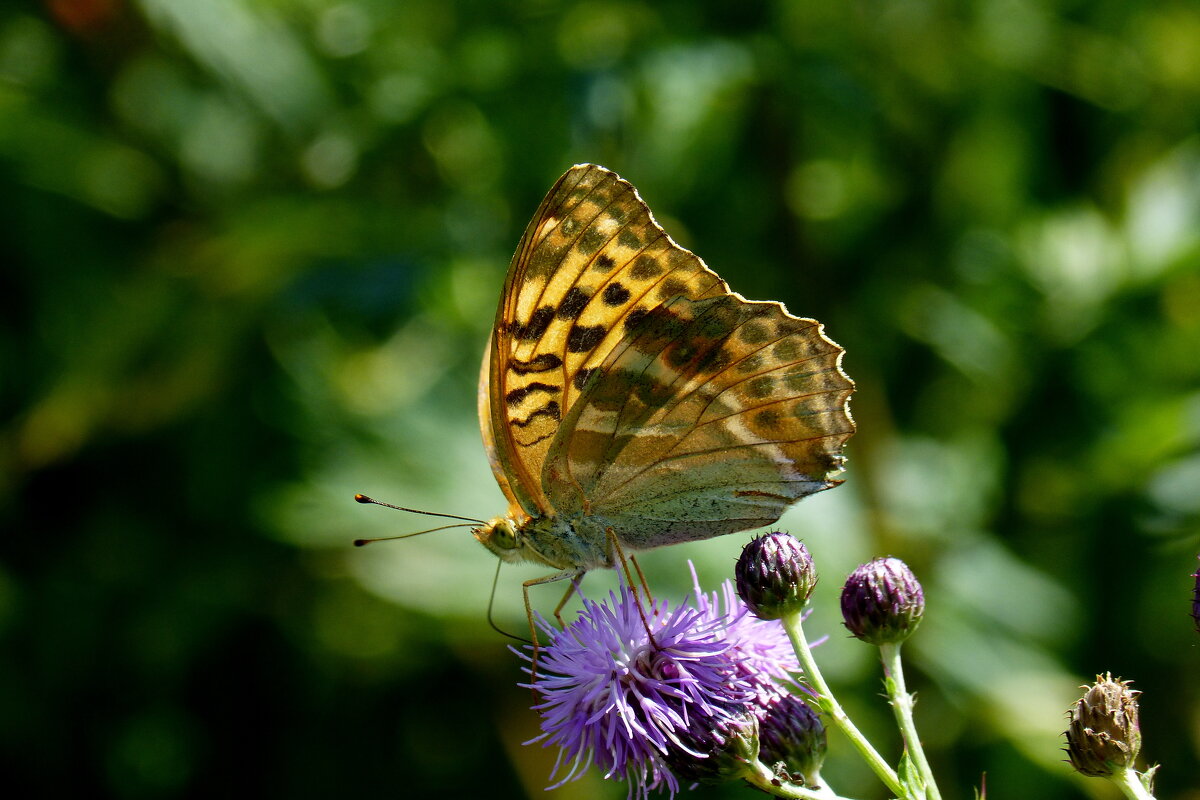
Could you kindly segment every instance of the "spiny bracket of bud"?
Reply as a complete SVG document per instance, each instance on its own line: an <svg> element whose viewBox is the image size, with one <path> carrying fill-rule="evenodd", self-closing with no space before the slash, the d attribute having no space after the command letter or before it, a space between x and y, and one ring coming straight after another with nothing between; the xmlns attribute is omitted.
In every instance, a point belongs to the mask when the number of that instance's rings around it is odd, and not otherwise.
<svg viewBox="0 0 1200 800"><path fill-rule="evenodd" d="M1131 681L1113 680L1109 672L1103 676L1097 675L1095 684L1082 686L1084 694L1068 712L1069 724L1066 734L1069 763L1080 773L1087 776L1112 777L1115 771L1132 768L1140 750L1141 740L1136 697L1141 693L1130 688Z"/></svg>
<svg viewBox="0 0 1200 800"><path fill-rule="evenodd" d="M892 557L876 559L855 569L848 578L843 588L841 602L844 624L856 638L875 645L901 643L914 632L924 613L925 603L922 587L908 566L902 560Z"/></svg>
<svg viewBox="0 0 1200 800"><path fill-rule="evenodd" d="M787 533L772 532L753 539L745 545L735 567L737 593L755 615L766 620L779 619L788 614L802 612L817 582L817 575L814 563L805 545Z"/></svg>

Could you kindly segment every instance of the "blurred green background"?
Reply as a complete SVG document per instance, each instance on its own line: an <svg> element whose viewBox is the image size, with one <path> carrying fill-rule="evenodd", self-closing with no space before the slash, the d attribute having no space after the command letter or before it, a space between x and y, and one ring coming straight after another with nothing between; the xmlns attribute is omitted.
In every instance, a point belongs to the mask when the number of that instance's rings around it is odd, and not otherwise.
<svg viewBox="0 0 1200 800"><path fill-rule="evenodd" d="M846 485L805 501L780 524L808 542L823 574L810 631L832 637L818 654L847 705L889 755L897 751L871 650L845 637L835 606L843 575L875 554L902 556L925 582L930 611L907 651L920 724L948 797L966 799L985 771L990 798L1114 798L1106 783L1076 778L1062 761L1063 711L1098 670L1134 679L1141 690L1145 757L1163 763L1159 797L1200 798L1200 639L1186 614L1200 531L1200 15L1196 4L1011 0L836 2L445 2L441 0L24 0L0 10L0 404L0 784L6 797L214 797L238 788L266 797L393 796L543 797L552 755L521 743L537 732L517 660L485 619L495 560L461 530L354 550L352 538L422 529L425 519L352 503L358 490L403 505L487 518L504 510L482 452L474 408L477 370L509 256L544 191L573 162L601 162L635 183L668 230L750 299L782 299L794 313L824 320L858 386ZM657 594L679 600L691 558L708 589L727 576L745 535L658 551L644 560ZM827 776L844 795L885 797L836 735ZM501 626L522 632L519 583L541 571L507 567L495 598ZM547 796L623 798L626 788L591 776ZM695 797L749 797L748 788L702 789ZM552 586L534 597L547 613L560 595ZM593 596L612 585L612 575L589 576Z"/></svg>

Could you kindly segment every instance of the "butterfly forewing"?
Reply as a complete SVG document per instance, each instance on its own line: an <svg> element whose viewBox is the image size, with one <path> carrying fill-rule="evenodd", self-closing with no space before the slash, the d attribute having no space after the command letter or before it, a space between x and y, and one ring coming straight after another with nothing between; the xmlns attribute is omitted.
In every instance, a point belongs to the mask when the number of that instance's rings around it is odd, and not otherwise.
<svg viewBox="0 0 1200 800"><path fill-rule="evenodd" d="M631 185L611 172L593 165L581 165L570 169L550 191L525 232L510 267L490 347L489 382L484 388L491 410L484 427L486 441L489 427L494 438L493 467L503 488L531 516L561 510L544 490L544 465L564 420L594 371L651 310L676 297L696 299L727 294L728 288L701 260L669 239Z"/></svg>
<svg viewBox="0 0 1200 800"><path fill-rule="evenodd" d="M506 464L502 461L492 423L492 384L490 374L493 361L491 357L493 333L490 337L482 365L477 400L477 406L485 452L497 482L509 504L509 515L518 520L522 521L530 516L516 494L509 480Z"/></svg>

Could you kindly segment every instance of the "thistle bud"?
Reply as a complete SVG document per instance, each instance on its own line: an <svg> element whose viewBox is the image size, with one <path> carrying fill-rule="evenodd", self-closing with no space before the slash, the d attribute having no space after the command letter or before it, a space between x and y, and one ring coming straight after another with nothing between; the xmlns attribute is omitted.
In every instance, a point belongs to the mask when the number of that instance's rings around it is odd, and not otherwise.
<svg viewBox="0 0 1200 800"><path fill-rule="evenodd" d="M784 695L770 707L766 717L760 725L760 743L759 758L765 764L771 767L781 762L794 779L800 779L804 785L813 786L818 785L819 771L825 759L827 744L825 727L817 713L800 697L793 695Z"/></svg>
<svg viewBox="0 0 1200 800"><path fill-rule="evenodd" d="M1200 570L1191 576L1196 580L1193 597L1192 608L1192 616L1198 633L1200 633Z"/></svg>
<svg viewBox="0 0 1200 800"><path fill-rule="evenodd" d="M711 785L732 781L744 776L759 752L759 731L757 718L750 710L746 709L719 723L701 715L693 717L688 728L675 730L677 740L669 745L663 757L670 769L681 781Z"/></svg>
<svg viewBox="0 0 1200 800"><path fill-rule="evenodd" d="M1086 690L1082 697L1068 712L1069 726L1065 734L1067 738L1069 762L1080 773L1087 776L1111 777L1117 769L1132 768L1140 749L1141 739L1138 721L1137 691L1130 688L1131 681L1112 680L1111 674L1096 677L1095 685L1080 687Z"/></svg>
<svg viewBox="0 0 1200 800"><path fill-rule="evenodd" d="M753 539L745 545L735 567L737 593L754 614L763 619L773 620L802 610L817 582L817 574L812 559L803 543L786 533L774 532Z"/></svg>
<svg viewBox="0 0 1200 800"><path fill-rule="evenodd" d="M923 615L925 603L922 588L910 569L899 559L887 557L876 559L855 569L848 578L841 595L841 606L845 625L856 638L875 645L903 642L915 630Z"/></svg>

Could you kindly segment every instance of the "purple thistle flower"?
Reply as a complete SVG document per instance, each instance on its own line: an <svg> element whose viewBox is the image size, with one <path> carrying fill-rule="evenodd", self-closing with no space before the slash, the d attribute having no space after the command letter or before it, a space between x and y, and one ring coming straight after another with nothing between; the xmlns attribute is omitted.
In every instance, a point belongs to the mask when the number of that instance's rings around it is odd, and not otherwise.
<svg viewBox="0 0 1200 800"><path fill-rule="evenodd" d="M666 753L681 751L705 758L688 746L690 732L703 729L728 729L737 726L737 716L762 690L738 664L747 656L725 639L729 620L685 605L672 610L665 601L656 601L644 614L654 635L651 641L633 592L622 584L619 595L610 592L608 602L598 603L584 599L581 615L564 630L559 630L538 615L538 625L551 639L539 653L536 680L531 685L543 699L535 707L542 717L542 734L533 740L561 748L551 779L563 775L550 789L579 777L593 763L605 771L605 777L629 780L631 797L644 798L651 789L664 788L672 795L679 789L679 780L663 760Z"/></svg>
<svg viewBox="0 0 1200 800"><path fill-rule="evenodd" d="M721 585L720 590L709 595L701 591L694 567L692 568L695 604L707 620L722 622L724 627L723 636L737 656L736 662L739 673L751 686L754 693L755 713L761 720L769 705L787 693L783 686L799 687L795 677L800 670L800 665L784 628L778 621L761 619L752 612L739 595L731 581L727 580Z"/></svg>
<svg viewBox="0 0 1200 800"><path fill-rule="evenodd" d="M734 779L757 751L757 724L786 693L776 680L794 687L798 663L782 625L755 617L738 597L730 580L710 595L701 591L693 568L693 602L673 608L661 599L641 613L635 593L623 585L602 604L585 599L578 619L561 631L539 615L536 621L550 642L538 652L536 680L527 685L539 694L542 734L533 740L560 748L550 789L581 776L594 763L610 778L629 780L631 797L645 798L651 789L665 788L672 796L683 782Z"/></svg>

